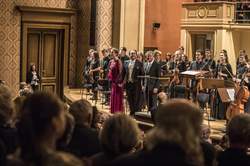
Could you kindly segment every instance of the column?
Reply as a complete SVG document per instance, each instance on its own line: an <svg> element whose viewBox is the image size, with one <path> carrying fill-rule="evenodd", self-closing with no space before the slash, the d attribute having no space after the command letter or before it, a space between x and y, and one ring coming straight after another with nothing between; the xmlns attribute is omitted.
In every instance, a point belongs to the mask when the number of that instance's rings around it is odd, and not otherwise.
<svg viewBox="0 0 250 166"><path fill-rule="evenodd" d="M96 2L97 6L96 11L96 47L97 51L100 51L105 48L111 47L112 39L112 16L113 4L113 0L97 0Z"/></svg>

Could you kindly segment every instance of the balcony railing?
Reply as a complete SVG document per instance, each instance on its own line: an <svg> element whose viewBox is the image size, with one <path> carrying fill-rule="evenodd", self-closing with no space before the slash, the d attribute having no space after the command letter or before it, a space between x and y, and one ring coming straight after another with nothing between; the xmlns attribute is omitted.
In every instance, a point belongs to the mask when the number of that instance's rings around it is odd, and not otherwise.
<svg viewBox="0 0 250 166"><path fill-rule="evenodd" d="M236 2L235 5L235 20L233 20L237 23L250 23L250 2Z"/></svg>
<svg viewBox="0 0 250 166"><path fill-rule="evenodd" d="M183 3L182 8L182 25L202 24L217 25L224 25L237 23L238 24L250 23L250 1L239 2L225 1L208 1L204 2L189 2Z"/></svg>

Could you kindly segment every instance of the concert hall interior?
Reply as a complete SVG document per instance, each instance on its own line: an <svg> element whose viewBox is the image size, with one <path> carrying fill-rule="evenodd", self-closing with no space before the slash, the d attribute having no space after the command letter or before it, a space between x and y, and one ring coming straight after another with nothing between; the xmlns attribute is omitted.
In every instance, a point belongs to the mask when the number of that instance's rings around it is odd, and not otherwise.
<svg viewBox="0 0 250 166"><path fill-rule="evenodd" d="M64 166L110 166L123 165L148 166L157 165L236 166L250 166L250 56L250 0L0 0L0 166L23 166L30 165L49 166L53 165Z"/></svg>

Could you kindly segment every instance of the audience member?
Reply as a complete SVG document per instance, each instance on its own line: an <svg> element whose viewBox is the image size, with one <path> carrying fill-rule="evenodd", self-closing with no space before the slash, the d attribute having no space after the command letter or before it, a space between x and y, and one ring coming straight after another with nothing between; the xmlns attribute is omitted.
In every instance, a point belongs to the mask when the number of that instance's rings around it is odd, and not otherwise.
<svg viewBox="0 0 250 166"><path fill-rule="evenodd" d="M97 130L91 128L93 115L93 109L90 103L86 100L80 100L73 102L72 105L71 104L69 111L73 116L75 120L76 125L73 133L72 138L68 146L68 151L79 157L89 157L99 152L100 152L100 147Z"/></svg>
<svg viewBox="0 0 250 166"><path fill-rule="evenodd" d="M105 122L100 134L100 140L102 148L102 152L92 157L92 162L93 166L100 166L109 165L110 162L120 156L124 154L127 154L135 152L142 145L140 141L141 134L137 124L135 120L134 120L130 117L124 114L115 114L115 115L111 117Z"/></svg>
<svg viewBox="0 0 250 166"><path fill-rule="evenodd" d="M250 115L248 114L240 114L242 115L235 116L229 123L227 127L227 132L229 140L229 148L228 148L218 156L218 166L233 166L237 165L242 166L249 166L250 164L250 155L247 154L247 151L250 146Z"/></svg>
<svg viewBox="0 0 250 166"><path fill-rule="evenodd" d="M198 108L188 100L175 99L171 100L160 106L156 114L155 121L156 122L155 126L147 135L145 144L146 150L138 153L122 157L113 162L112 165L123 165L150 166L155 165L159 166L168 165L181 165L183 166L188 165L192 165L203 166L203 158L201 149L199 135L200 137L200 128L202 121L202 116Z"/></svg>
<svg viewBox="0 0 250 166"><path fill-rule="evenodd" d="M9 165L26 165L49 166L53 165L62 166L82 166L83 164L80 160L69 154L62 152L56 150L56 143L59 138L63 135L65 127L65 112L63 108L63 105L59 99L53 95L48 93L42 92L36 92L26 98L23 104L22 108L22 112L20 120L18 124L18 129L20 145L20 154L16 154L13 158L9 160Z"/></svg>
<svg viewBox="0 0 250 166"><path fill-rule="evenodd" d="M203 153L205 166L214 166L215 164L216 154L216 150L212 144L212 142L210 138L210 134L211 132L209 126L203 124L202 126L201 135L201 146Z"/></svg>
<svg viewBox="0 0 250 166"><path fill-rule="evenodd" d="M5 163L5 159L6 155L13 153L16 150L17 146L17 132L15 128L12 126L14 126L13 122L13 118L15 114L14 111L14 105L12 101L12 96L10 90L6 85L2 84L0 84L0 161L0 165L4 163Z"/></svg>
<svg viewBox="0 0 250 166"><path fill-rule="evenodd" d="M66 113L65 115L66 121L65 130L63 135L57 142L57 148L58 150L67 151L67 147L68 145L71 140L75 126L75 120L73 116L69 113ZM65 105L64 105L65 107L67 106Z"/></svg>

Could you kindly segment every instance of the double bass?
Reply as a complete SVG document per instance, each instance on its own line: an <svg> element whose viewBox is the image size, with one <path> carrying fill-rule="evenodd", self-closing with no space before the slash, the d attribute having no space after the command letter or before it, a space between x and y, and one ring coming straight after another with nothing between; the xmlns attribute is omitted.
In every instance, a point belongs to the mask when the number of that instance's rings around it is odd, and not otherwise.
<svg viewBox="0 0 250 166"><path fill-rule="evenodd" d="M232 102L231 102L226 112L226 116L227 120L229 120L230 121L234 116L244 113L244 105L247 101L249 97L250 94L248 88L245 86L241 84L243 83L242 82L240 83L241 85L237 84L236 83L236 87L235 100Z"/></svg>

